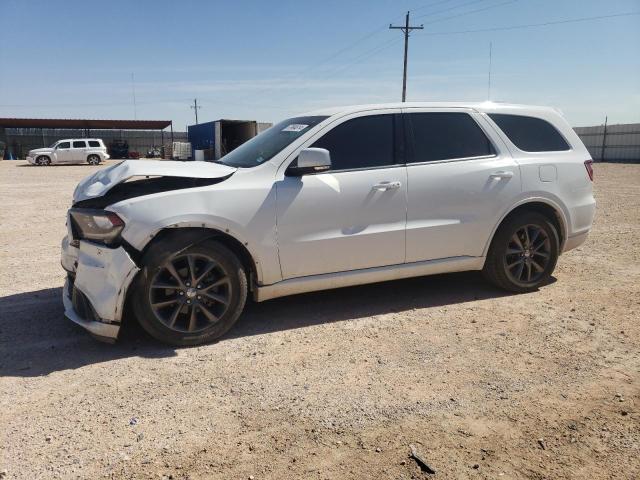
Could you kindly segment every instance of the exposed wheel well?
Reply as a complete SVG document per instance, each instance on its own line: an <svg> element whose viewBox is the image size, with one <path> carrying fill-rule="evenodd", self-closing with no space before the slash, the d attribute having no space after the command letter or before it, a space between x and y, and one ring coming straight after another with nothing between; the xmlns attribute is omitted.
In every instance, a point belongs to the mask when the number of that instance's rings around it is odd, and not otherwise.
<svg viewBox="0 0 640 480"><path fill-rule="evenodd" d="M159 241L163 241L171 237L180 237L182 244L181 250L209 239L214 239L223 244L236 255L244 267L248 277L250 290L252 290L254 283L258 281L257 271L254 259L246 247L240 241L228 234L218 230L207 228L200 228L186 227L184 228L167 228L162 230L147 244L139 255L142 258L151 245Z"/></svg>
<svg viewBox="0 0 640 480"><path fill-rule="evenodd" d="M516 215L522 214L525 211L532 211L544 215L554 226L558 234L559 238L560 251L562 251L565 239L564 225L561 217L554 207L542 202L530 202L518 206L509 213L502 221L499 227L506 221Z"/></svg>

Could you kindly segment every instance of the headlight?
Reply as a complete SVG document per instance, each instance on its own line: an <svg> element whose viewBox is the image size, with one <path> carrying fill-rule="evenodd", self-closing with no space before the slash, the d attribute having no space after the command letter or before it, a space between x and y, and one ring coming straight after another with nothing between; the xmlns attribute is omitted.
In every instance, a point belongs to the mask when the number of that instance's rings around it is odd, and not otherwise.
<svg viewBox="0 0 640 480"><path fill-rule="evenodd" d="M101 210L79 209L71 209L70 214L73 222L74 230L80 239L92 240L103 243L106 245L112 245L118 241L121 233L125 225L122 219L116 213Z"/></svg>

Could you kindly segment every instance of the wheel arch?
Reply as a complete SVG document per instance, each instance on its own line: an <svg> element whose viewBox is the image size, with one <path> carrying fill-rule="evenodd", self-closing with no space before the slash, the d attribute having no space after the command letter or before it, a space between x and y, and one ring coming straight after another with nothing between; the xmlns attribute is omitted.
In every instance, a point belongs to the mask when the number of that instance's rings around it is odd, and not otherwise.
<svg viewBox="0 0 640 480"><path fill-rule="evenodd" d="M508 211L504 214L494 228L489 241L485 247L483 256L486 256L497 231L504 222L513 216L524 211L533 211L541 214L548 218L554 225L559 236L559 253L563 251L564 245L568 236L568 221L564 212L560 206L551 200L544 198L530 198L522 201L515 205Z"/></svg>
<svg viewBox="0 0 640 480"><path fill-rule="evenodd" d="M144 247L137 255L136 263L142 260L150 248L157 243L170 240L179 246L177 252L211 239L218 241L224 245L236 255L245 269L249 278L249 287L252 291L254 286L261 279L259 265L255 260L254 257L245 245L239 240L228 233L213 228L203 227L180 227L174 228L168 227L160 230Z"/></svg>

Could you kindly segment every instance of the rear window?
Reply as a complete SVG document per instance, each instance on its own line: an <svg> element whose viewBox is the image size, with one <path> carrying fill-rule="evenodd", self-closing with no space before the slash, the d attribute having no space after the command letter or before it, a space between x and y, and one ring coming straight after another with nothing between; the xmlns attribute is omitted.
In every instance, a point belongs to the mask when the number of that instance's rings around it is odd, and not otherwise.
<svg viewBox="0 0 640 480"><path fill-rule="evenodd" d="M88 141L89 146L92 147L99 147L101 146L99 142L97 141Z"/></svg>
<svg viewBox="0 0 640 480"><path fill-rule="evenodd" d="M409 163L427 162L434 161L470 158L494 155L495 151L490 141L475 121L467 113L447 112L434 112L430 113L407 113L409 137Z"/></svg>
<svg viewBox="0 0 640 480"><path fill-rule="evenodd" d="M507 136L514 145L521 150L528 152L565 151L570 150L570 146L554 126L544 120L537 118L525 116L505 114L489 114L489 116Z"/></svg>
<svg viewBox="0 0 640 480"><path fill-rule="evenodd" d="M86 148L86 143L83 141L74 141L73 144L73 148Z"/></svg>

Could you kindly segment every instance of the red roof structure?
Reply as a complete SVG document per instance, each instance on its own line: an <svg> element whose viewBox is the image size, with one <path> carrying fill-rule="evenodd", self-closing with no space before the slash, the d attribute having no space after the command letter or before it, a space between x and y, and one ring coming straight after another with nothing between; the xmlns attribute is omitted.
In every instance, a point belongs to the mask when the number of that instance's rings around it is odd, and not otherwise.
<svg viewBox="0 0 640 480"><path fill-rule="evenodd" d="M38 128L61 129L108 129L131 130L162 130L168 127L173 123L169 120L118 120L64 119L39 119L17 118L0 118L0 128Z"/></svg>

